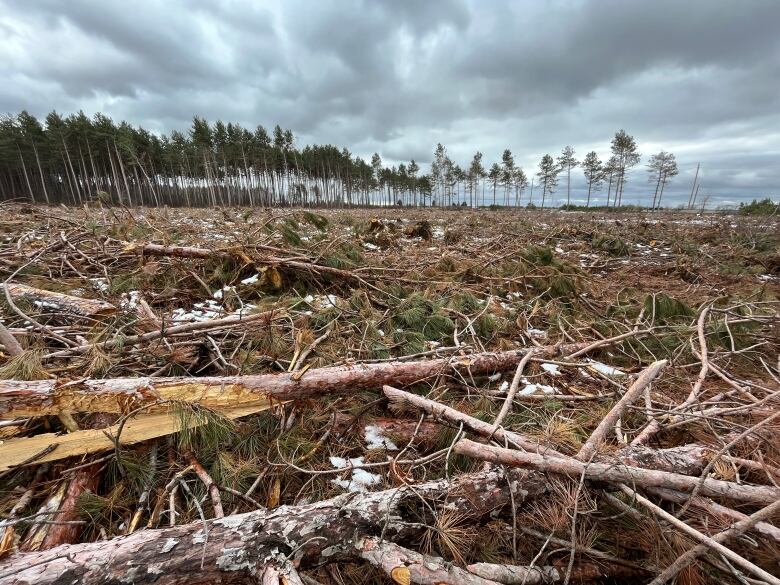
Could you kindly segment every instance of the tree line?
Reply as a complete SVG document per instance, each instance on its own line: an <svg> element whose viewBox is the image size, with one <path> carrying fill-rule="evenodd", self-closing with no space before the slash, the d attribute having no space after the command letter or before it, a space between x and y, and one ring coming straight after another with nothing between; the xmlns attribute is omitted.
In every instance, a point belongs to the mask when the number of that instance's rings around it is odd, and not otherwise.
<svg viewBox="0 0 780 585"><path fill-rule="evenodd" d="M53 111L42 121L25 111L0 119L0 200L25 199L44 204L81 204L98 199L131 206L214 206L219 205L340 207L394 205L547 206L563 175L566 181L566 205L571 205L571 173L580 166L587 185L587 208L593 196L607 187L607 206L621 206L628 171L639 164L640 156L635 139L620 129L611 141L611 157L602 162L596 152L588 152L580 162L573 147L567 145L557 157L545 153L531 177L515 162L511 150L505 149L500 160L487 167L479 151L465 168L453 162L442 143L436 146L429 173L423 173L415 160L386 167L377 152L367 161L336 145L296 145L293 132L276 125L270 133L261 125L251 130L237 124L218 121L212 124L196 116L187 132L175 131L160 136L123 121L119 123L100 113L91 118L82 112L65 117ZM660 207L665 184L678 173L674 155L663 151L649 158L648 170L655 189L652 208Z"/></svg>

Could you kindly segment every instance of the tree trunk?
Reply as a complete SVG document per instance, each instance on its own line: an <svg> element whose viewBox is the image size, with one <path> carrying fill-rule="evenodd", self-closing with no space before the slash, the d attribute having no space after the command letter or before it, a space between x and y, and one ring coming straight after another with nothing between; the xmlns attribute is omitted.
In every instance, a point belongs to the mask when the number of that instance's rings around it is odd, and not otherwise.
<svg viewBox="0 0 780 585"><path fill-rule="evenodd" d="M0 380L0 419L51 414L83 412L108 412L121 413L162 400L190 400L209 407L238 406L268 398L285 400L348 392L357 389L381 388L385 384L393 383L399 385L413 384L432 377L460 372L474 374L502 371L517 365L526 352L519 350L506 352L473 354L465 357L403 362L399 361L310 369L301 377L296 373L269 374L225 377L198 377L83 379L64 385L58 380L24 381ZM549 346L540 356L564 355L583 344L562 346Z"/></svg>
<svg viewBox="0 0 780 585"><path fill-rule="evenodd" d="M372 493L340 495L332 499L299 506L284 506L212 520L156 530L146 530L108 541L78 544L40 552L17 554L0 563L0 585L64 585L76 582L82 585L107 585L122 582L162 585L196 585L216 583L230 584L256 582L266 567L286 557L296 568L306 569L333 562L353 561L362 557L366 537L381 536L387 541L410 541L419 539L427 527L421 519L431 521L427 502L439 503L470 517L479 518L499 511L510 503L511 497L518 506L545 493L548 485L542 474L512 470L506 477L500 468L460 476L450 481L440 480Z"/></svg>
<svg viewBox="0 0 780 585"><path fill-rule="evenodd" d="M116 312L116 307L110 303L100 300L83 298L65 294L36 288L21 284L6 284L8 292L13 299L22 298L44 309L51 309L80 316L89 317L107 316Z"/></svg>

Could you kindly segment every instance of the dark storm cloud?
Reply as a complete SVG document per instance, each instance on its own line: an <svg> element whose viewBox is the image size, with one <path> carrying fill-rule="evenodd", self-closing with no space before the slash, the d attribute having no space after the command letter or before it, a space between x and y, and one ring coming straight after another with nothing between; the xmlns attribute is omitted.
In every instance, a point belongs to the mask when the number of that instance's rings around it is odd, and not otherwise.
<svg viewBox="0 0 780 585"><path fill-rule="evenodd" d="M491 163L507 146L530 172L541 155L572 144L581 156L591 148L606 156L611 135L621 127L635 135L645 158L662 148L676 152L682 173L670 186L671 197L686 199L697 161L703 164L702 190L725 201L776 193L780 180L780 37L776 34L780 5L776 0L703 0L639 2L622 0L498 1L365 1L143 0L120 2L0 0L0 112L99 111L161 132L186 128L193 114L245 124L292 127L301 143L312 141L344 145L364 157L377 150L389 163L413 158L426 163L437 141L444 143L455 160L464 164L478 148ZM633 173L627 195L639 200L647 196L646 172L642 166ZM581 186L581 175L576 171L572 185Z"/></svg>

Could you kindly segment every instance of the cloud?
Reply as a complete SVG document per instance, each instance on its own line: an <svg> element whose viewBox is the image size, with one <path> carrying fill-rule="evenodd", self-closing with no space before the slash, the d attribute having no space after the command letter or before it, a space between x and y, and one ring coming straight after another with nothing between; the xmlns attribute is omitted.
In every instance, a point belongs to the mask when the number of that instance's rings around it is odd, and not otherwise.
<svg viewBox="0 0 780 585"><path fill-rule="evenodd" d="M344 0L255 2L251 0L138 0L132 4L116 2L0 0L0 112L27 110L41 117L50 110L98 112L161 132L188 127L192 116L293 128L300 142L333 143L366 157L377 150L390 165L412 158L426 164L437 142L442 142L456 161L465 166L475 150L483 151L487 163L498 159L504 147L512 149L518 162L532 174L541 155L572 144L580 156L592 149L607 157L610 137L621 127L636 137L645 159L662 148L676 153L681 172L667 191L672 201L686 200L697 162L702 164L703 189L714 198L737 200L776 193L780 180L780 133L780 97L775 87L780 74L780 39L774 30L780 19L780 4L774 0L754 0L749 7L727 0L660 0L651 3L629 0L478 1L452 0L439 2ZM626 199L641 200L649 195L644 166L631 173ZM572 187L581 191L581 173L574 172Z"/></svg>

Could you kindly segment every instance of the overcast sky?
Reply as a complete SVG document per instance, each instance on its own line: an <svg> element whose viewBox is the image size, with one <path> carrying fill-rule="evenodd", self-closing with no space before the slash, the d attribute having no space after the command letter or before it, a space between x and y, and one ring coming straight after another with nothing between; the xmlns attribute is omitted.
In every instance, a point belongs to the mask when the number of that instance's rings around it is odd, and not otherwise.
<svg viewBox="0 0 780 585"><path fill-rule="evenodd" d="M649 188L644 163L661 148L676 153L681 173L668 188L673 202L687 200L697 162L702 162L702 193L727 203L780 192L780 0L618 0L514 1L484 0L392 1L326 0L261 2L256 0L135 0L131 2L72 0L0 0L0 112L16 113L23 109L42 117L47 111L102 113L160 132L187 128L193 115L271 128L277 123L294 131L298 143L334 143L367 158L376 150L389 164L414 158L428 164L437 141L444 144L455 161L464 165L478 149L490 164L508 147L530 176L544 153L556 154L569 143L580 157L593 148L606 157L612 135L622 127L636 138L644 159L625 190L627 201L647 200ZM573 186L579 188L582 174L577 169Z"/></svg>

